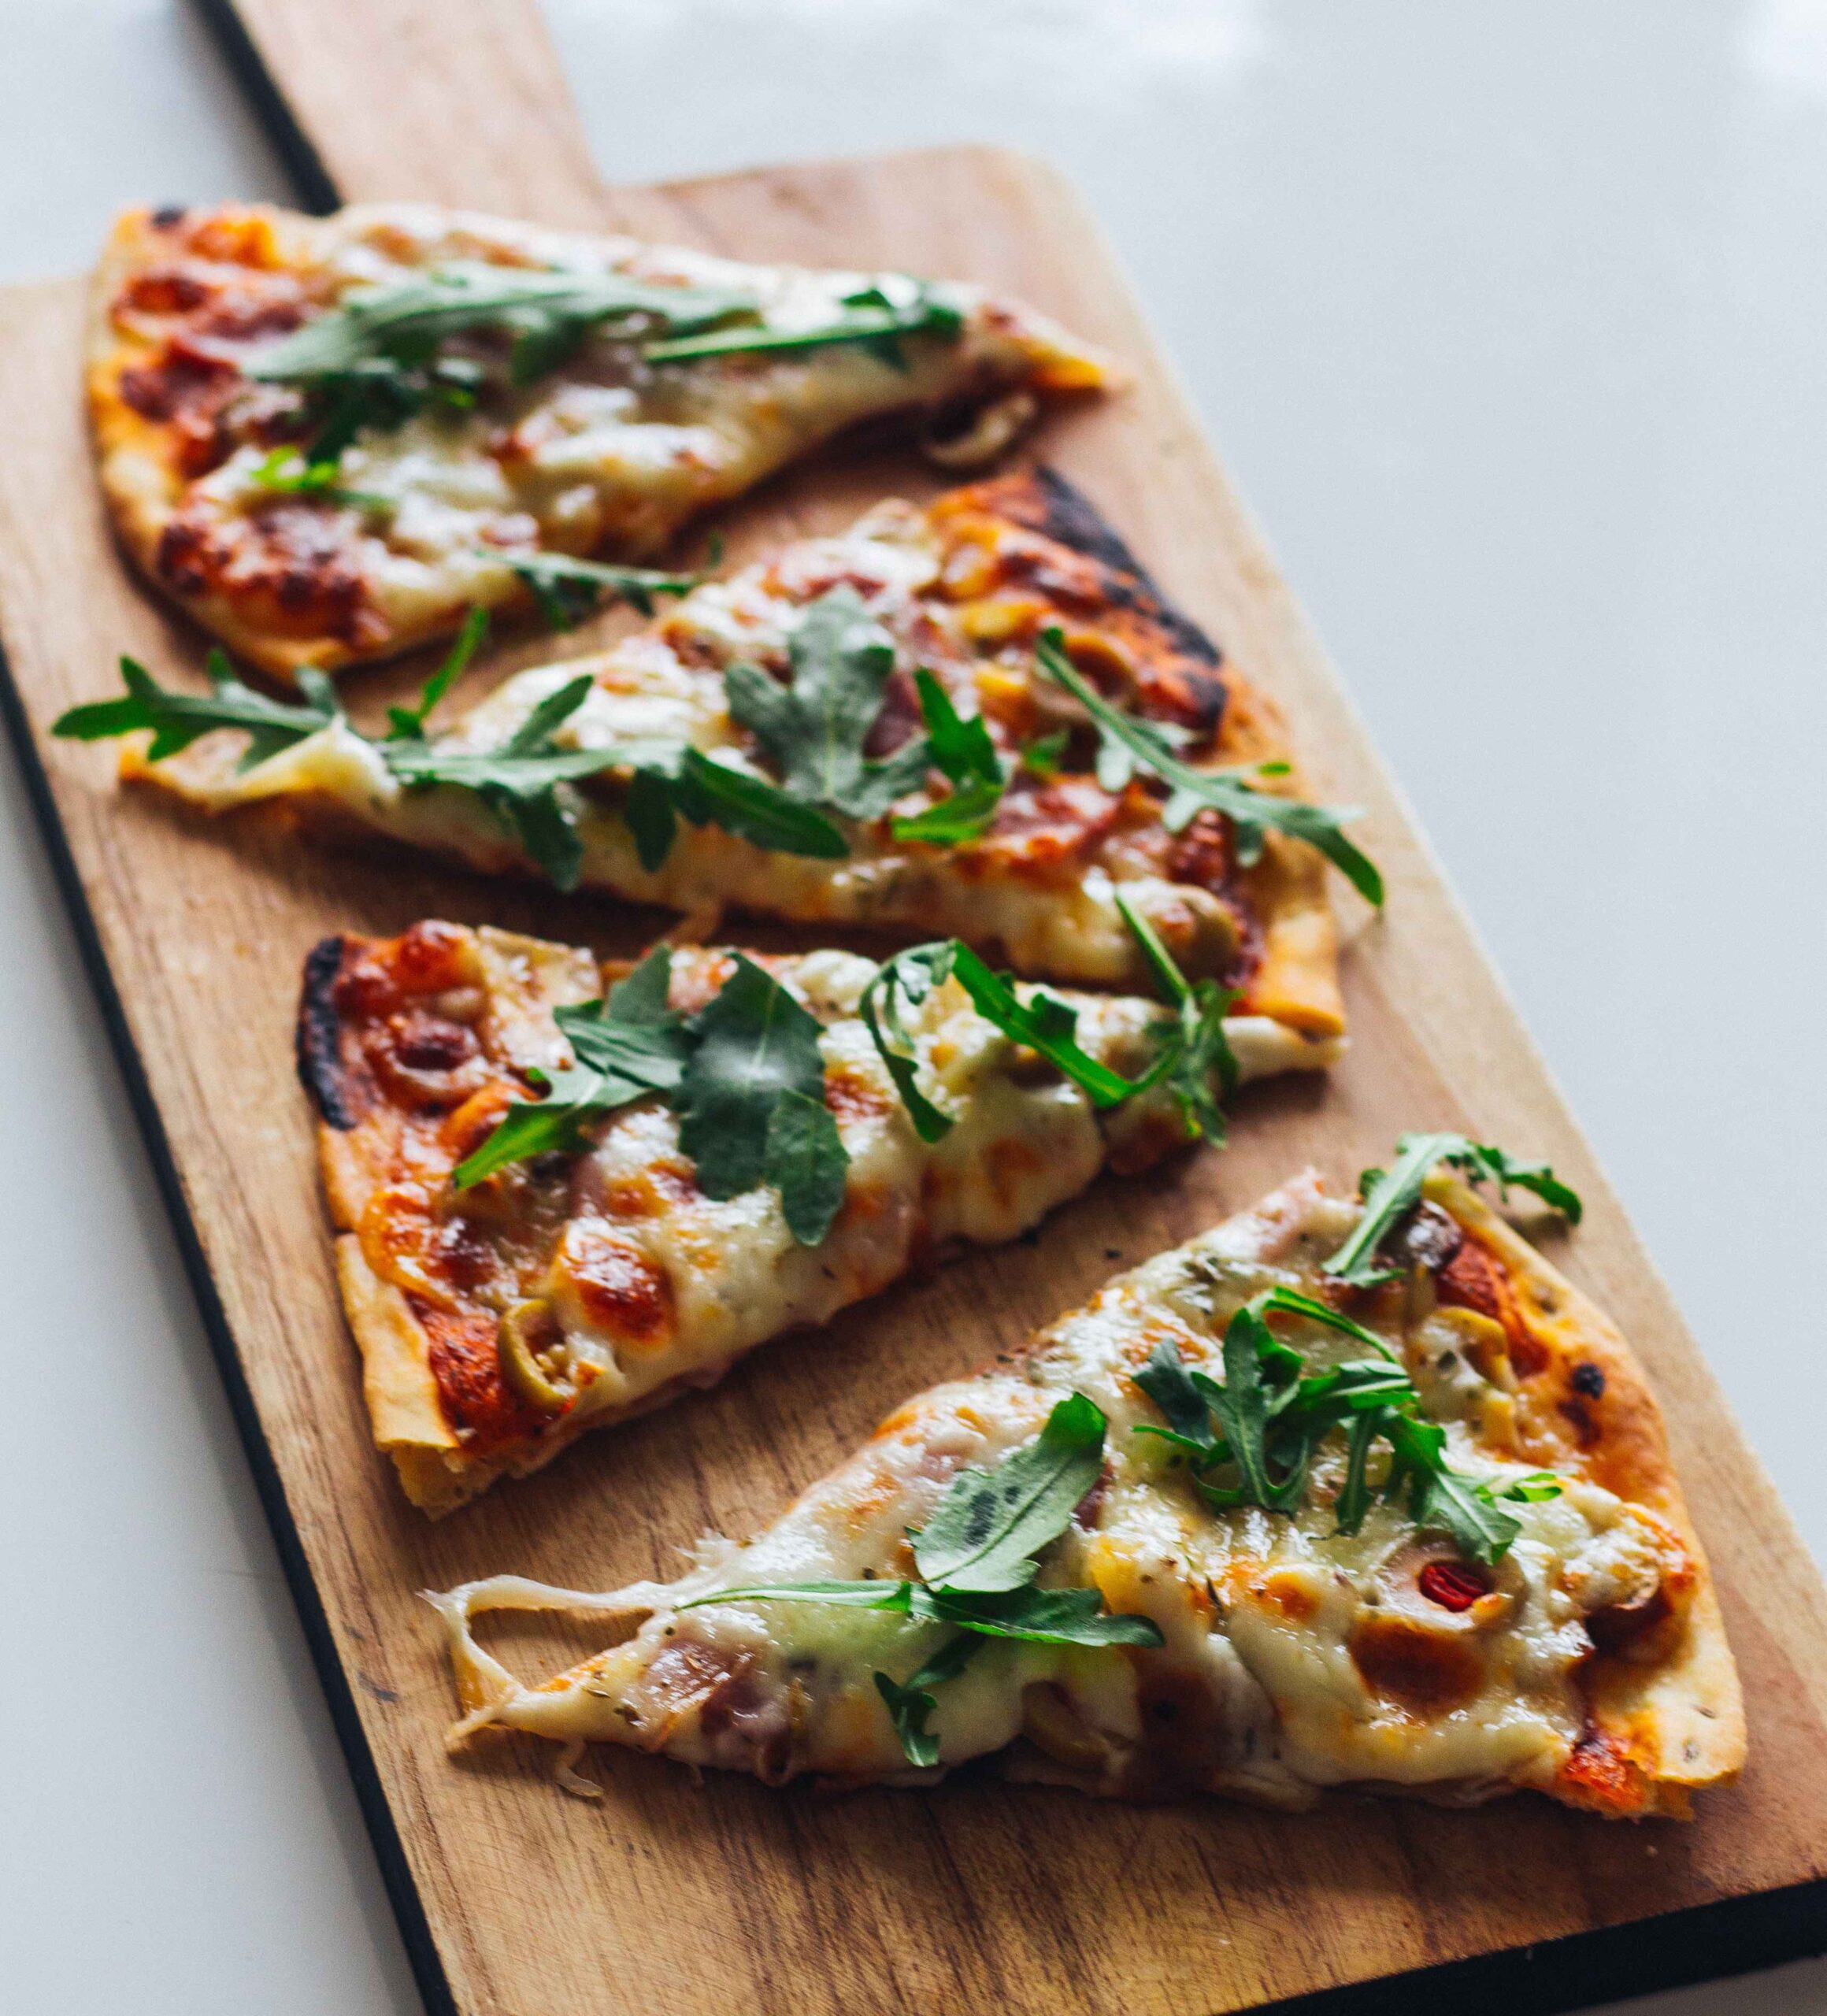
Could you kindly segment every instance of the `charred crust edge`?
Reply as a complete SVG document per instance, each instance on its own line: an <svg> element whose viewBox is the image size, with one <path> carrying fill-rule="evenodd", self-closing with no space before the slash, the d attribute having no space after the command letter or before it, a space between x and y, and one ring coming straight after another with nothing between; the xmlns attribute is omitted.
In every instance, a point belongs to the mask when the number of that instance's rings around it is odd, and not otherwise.
<svg viewBox="0 0 1827 2016"><path fill-rule="evenodd" d="M1084 493L1051 466L1039 463L1031 472L1043 506L1038 531L1125 577L1126 598L1157 621L1177 647L1214 668L1221 663L1221 652L1204 631L1169 601L1120 535Z"/></svg>
<svg viewBox="0 0 1827 2016"><path fill-rule="evenodd" d="M295 1032L295 1051L298 1078L327 1124L339 1131L350 1132L358 1125L341 1058L342 1021L332 995L344 957L346 940L333 935L320 940L306 958Z"/></svg>

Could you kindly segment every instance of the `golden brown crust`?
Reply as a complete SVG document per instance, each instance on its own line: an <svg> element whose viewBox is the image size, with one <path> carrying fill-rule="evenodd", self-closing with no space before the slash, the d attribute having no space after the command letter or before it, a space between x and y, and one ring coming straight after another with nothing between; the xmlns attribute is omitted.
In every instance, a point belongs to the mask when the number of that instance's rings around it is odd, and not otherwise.
<svg viewBox="0 0 1827 2016"><path fill-rule="evenodd" d="M211 550L202 525L185 528L183 505L191 484L226 451L217 428L223 400L240 376L232 361L233 340L257 326L279 332L298 321L308 220L262 206L230 206L210 213L129 211L119 219L104 250L91 290L87 382L99 482L121 544L150 581L178 599L248 662L287 677L302 665L340 663L365 629L353 553L326 550L321 518L302 526L280 506L272 518L276 544L262 582L233 582L228 554ZM424 628L391 647L403 650L436 632ZM283 553L288 523L304 550Z"/></svg>
<svg viewBox="0 0 1827 2016"><path fill-rule="evenodd" d="M469 602L525 606L531 597L506 564L473 565L476 555L527 547L651 558L691 513L726 500L848 424L1021 394L1030 411L1038 395L1101 390L1116 381L1106 361L1015 305L977 299L955 340L912 356L902 383L862 384L834 350L779 366L817 380L817 398L749 387L744 373L706 380L703 422L687 424L663 398L653 403L653 422L700 436L695 450L649 467L636 450L591 507L554 512L536 466L568 383L558 378L525 401L485 391L484 410L450 417L459 453L480 480L465 530L432 555L418 535L396 549L388 522L357 497L251 484L246 467L207 481L240 450L297 449L309 434L308 409L296 388L248 376L249 343L284 336L333 303L354 271L373 271L377 257L407 271L452 258L517 267L598 257L606 248L676 280L695 256L617 240L571 241L512 222L407 206L358 209L324 220L260 206L129 212L117 222L100 262L91 306L87 380L101 485L124 546L147 576L251 663L281 676L396 655L455 629ZM434 584L426 577L432 559L454 562Z"/></svg>
<svg viewBox="0 0 1827 2016"><path fill-rule="evenodd" d="M1690 1790L1728 1781L1743 1766L1747 1738L1739 1684L1704 1551L1691 1521L1669 1451L1660 1410L1633 1351L1610 1320L1467 1187L1436 1177L1428 1193L1501 1268L1534 1352L1510 1352L1518 1383L1518 1424L1519 1450L1526 1458L1580 1472L1624 1499L1653 1512L1680 1544L1670 1614L1627 1621L1612 1651L1603 1645L1584 1673L1593 1725L1551 1789L1562 1800L1606 1813L1684 1815Z"/></svg>

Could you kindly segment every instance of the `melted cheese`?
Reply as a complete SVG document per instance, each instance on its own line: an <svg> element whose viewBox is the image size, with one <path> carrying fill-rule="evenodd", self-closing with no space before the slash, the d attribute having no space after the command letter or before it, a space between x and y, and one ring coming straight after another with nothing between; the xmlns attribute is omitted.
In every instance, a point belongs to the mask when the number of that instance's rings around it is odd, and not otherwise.
<svg viewBox="0 0 1827 2016"><path fill-rule="evenodd" d="M1082 1091L1053 1073L1025 1069L1019 1047L975 1012L961 986L950 982L904 1017L924 1091L954 1122L936 1144L920 1140L856 1007L876 963L834 951L776 964L785 984L825 1023L819 1045L848 1163L845 1207L820 1246L801 1247L789 1232L778 1192L766 1185L721 1201L706 1198L691 1182L671 1108L650 1101L616 1114L567 1176L570 1213L544 1277L530 1292L550 1301L563 1331L564 1371L580 1390L567 1429L627 1409L665 1384L714 1377L736 1357L791 1328L818 1324L903 1273L915 1251L956 1240L988 1244L1013 1238L1090 1182L1103 1164L1109 1142L1177 1125L1159 1099L1147 1098L1116 1117L1100 1117ZM1133 999L1077 997L1079 1041L1092 1054L1133 1073L1147 1056L1161 1011ZM667 1323L654 1335L632 1332L610 1299L607 1321L593 1313L590 1284L609 1248L663 1280ZM686 951L674 954L681 975L721 955Z"/></svg>
<svg viewBox="0 0 1827 2016"><path fill-rule="evenodd" d="M582 884L696 914L724 904L811 922L903 928L999 943L1018 969L1095 985L1143 983L1136 946L1116 904L1118 891L1160 930L1186 970L1198 975L1224 969L1236 951L1236 925L1221 900L1201 886L1169 877L1155 859L1115 835L1080 857L1038 873L893 839L886 820L850 828L850 854L836 862L768 851L713 827L682 827L659 869L643 869L619 807L620 785L608 777L572 798L584 850ZM780 559L699 587L661 624L598 655L530 669L508 680L438 743L453 752L498 748L540 702L581 671L592 675L594 688L558 732L562 745L624 750L632 765L687 743L753 771L746 740L726 708L721 666L736 658L779 662L803 617L807 598L836 579L856 584L876 617L914 653L931 642L958 610L929 594L940 562L936 535L925 515L894 502L878 507L843 536L798 544ZM390 776L378 754L341 722L244 772L237 769L239 737L211 736L161 764L132 768L213 812L276 796L317 800L404 843L455 855L489 873L531 865L473 794L443 788L407 791ZM1341 1047L1336 1034L1306 1035L1290 1025L1254 1031L1253 1055L1274 1058L1273 1069L1326 1067ZM904 804L911 811L931 800L917 791Z"/></svg>
<svg viewBox="0 0 1827 2016"><path fill-rule="evenodd" d="M961 284L932 284L930 293L962 318L959 334L906 336L895 360L861 344L647 365L634 346L595 335L553 373L522 389L492 391L486 410L428 410L397 428L364 430L342 458L339 481L380 507L323 506L392 650L453 624L465 605L525 598L502 549L652 554L695 513L738 495L784 464L859 421L907 410L935 410L1025 387L1095 387L1108 381L1108 366L1050 322ZM757 302L770 325L786 333L829 324L846 313L845 298L873 286L911 300L917 284L903 276L750 265L624 238L558 233L480 216L401 205L352 207L321 220L269 213L281 258L314 303L330 309L354 289L395 285L453 265L489 265L626 276L647 283L728 290ZM257 437L183 492L188 517L226 535L273 501L254 479L269 445ZM170 253L154 232L128 257L154 263ZM248 364L280 338L265 333L238 346ZM350 656L325 639L317 662ZM141 334L144 314L128 313L124 328Z"/></svg>
<svg viewBox="0 0 1827 2016"><path fill-rule="evenodd" d="M850 1778L907 1775L873 1673L906 1679L947 1635L888 1614L775 1600L682 1610L681 1603L721 1588L817 1578L899 1577L909 1570L905 1532L921 1525L961 1466L990 1462L1032 1439L1054 1403L1071 1390L1092 1398L1110 1420L1104 1484L1042 1561L1043 1584L1100 1588L1111 1607L1153 1618L1166 1643L1154 1655L991 1642L935 1696L942 1767L1031 1736L1046 1768L1098 1791L1201 1788L1298 1806L1332 1784L1399 1785L1458 1800L1551 1780L1582 1731L1577 1669L1592 1650L1582 1618L1655 1592L1675 1544L1650 1515L1573 1475L1555 1500L1510 1506L1523 1530L1472 1609L1455 1614L1418 1592L1418 1568L1446 1551L1395 1506L1377 1506L1355 1536L1332 1531L1340 1452L1323 1451L1305 1503L1293 1516L1206 1506L1165 1443L1131 1431L1158 1418L1131 1377L1161 1339L1221 1376L1219 1337L1231 1312L1273 1284L1314 1288L1317 1263L1350 1229L1354 1208L1325 1201L1310 1180L1125 1277L1045 1335L1022 1366L935 1389L889 1418L871 1443L747 1547L706 1542L686 1577L575 1603L644 1621L628 1640L537 1689L524 1688L470 1636L470 1614L505 1601L572 1606L573 1598L520 1582L475 1584L440 1599L471 1716L564 1740L614 1740L778 1778L805 1769ZM1454 1466L1499 1488L1521 1473L1477 1421L1486 1396L1469 1392L1448 1432ZM1362 1352L1330 1331L1305 1325L1288 1333L1317 1366ZM1389 1343L1416 1362L1415 1338L1395 1330Z"/></svg>

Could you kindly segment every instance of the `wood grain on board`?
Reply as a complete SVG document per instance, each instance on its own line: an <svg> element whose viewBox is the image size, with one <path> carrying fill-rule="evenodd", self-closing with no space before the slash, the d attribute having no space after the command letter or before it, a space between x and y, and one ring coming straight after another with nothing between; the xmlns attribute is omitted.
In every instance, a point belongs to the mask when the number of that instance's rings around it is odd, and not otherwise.
<svg viewBox="0 0 1827 2016"><path fill-rule="evenodd" d="M78 382L79 285L15 291L0 304L0 626L22 723L118 1006L130 1073L143 1074L202 1265L203 1301L250 1405L256 1461L295 1564L429 2000L476 2016L1009 2010L1205 2016L1655 1918L1638 1948L1588 1940L1592 1995L1708 1968L1689 1926L1708 1926L1719 1966L1805 1948L1809 1920L1791 1910L1781 1936L1666 1915L1779 1892L1827 1877L1827 1603L1812 1566L1176 387L1084 211L1044 168L984 149L792 167L643 191L599 190L537 16L516 0L369 0L325 14L304 0L244 0L245 28L318 158L349 197L424 196L572 224L608 220L745 257L904 266L1012 289L1125 357L1136 377L1124 397L1056 418L1039 446L1095 498L1173 593L1287 708L1325 795L1369 808L1361 835L1391 880L1386 917L1350 910L1346 969L1354 1047L1330 1084L1257 1088L1241 1101L1232 1144L1136 1182L1106 1181L1026 1243L976 1255L745 1362L721 1388L575 1451L434 1527L410 1509L369 1443L354 1356L335 1300L305 1103L291 1073L290 1031L302 957L326 931L393 932L424 914L498 923L626 952L664 921L657 914L302 845L275 819L209 825L115 786L110 752L49 741L46 726L65 705L111 691L123 649L165 677L195 676L203 640L137 587L113 554L89 474ZM1466 1814L1348 1799L1302 1818L1220 1804L1143 1810L962 1778L935 1790L823 1798L601 1751L598 1805L559 1796L544 1747L521 1740L452 1763L439 1741L454 1704L436 1633L415 1592L502 1569L600 1588L674 1569L678 1547L708 1525L743 1533L841 1455L904 1395L1006 1347L1129 1264L1232 1210L1309 1158L1345 1180L1406 1128L1446 1123L1550 1157L1588 1196L1587 1225L1552 1252L1625 1325L1661 1392L1692 1506L1714 1560L1751 1715L1751 1766L1689 1826L1613 1827L1525 1799ZM766 490L726 521L732 561L788 534L836 526L885 491L930 495L932 477L910 457L840 454ZM545 1625L502 1636L524 1671L581 1644ZM1575 1999L1577 1974L1522 1970L1510 2007ZM411 664L346 683L364 717L422 676ZM551 647L524 636L471 676L470 691Z"/></svg>

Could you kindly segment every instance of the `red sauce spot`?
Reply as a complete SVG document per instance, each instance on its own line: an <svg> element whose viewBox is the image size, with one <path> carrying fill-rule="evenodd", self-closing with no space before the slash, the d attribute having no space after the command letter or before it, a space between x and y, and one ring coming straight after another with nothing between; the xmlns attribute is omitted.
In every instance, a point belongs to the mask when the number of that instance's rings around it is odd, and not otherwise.
<svg viewBox="0 0 1827 2016"><path fill-rule="evenodd" d="M424 1259L428 1269L435 1270L461 1290L474 1291L493 1278L497 1266L495 1251L484 1232L471 1220L459 1214L439 1227Z"/></svg>
<svg viewBox="0 0 1827 2016"><path fill-rule="evenodd" d="M1467 1236L1451 1258L1436 1274L1436 1291L1443 1303L1467 1308L1499 1324L1504 1329L1510 1362L1518 1377L1526 1378L1540 1372L1548 1364L1549 1353L1529 1329L1514 1291L1499 1262L1474 1239Z"/></svg>
<svg viewBox="0 0 1827 2016"><path fill-rule="evenodd" d="M407 992L436 994L470 982L476 977L470 933L458 926L435 920L419 922L393 941L387 948L389 963L400 987Z"/></svg>
<svg viewBox="0 0 1827 2016"><path fill-rule="evenodd" d="M161 536L154 561L160 576L176 591L187 596L218 595L235 602L249 620L290 636L329 635L358 648L384 643L389 634L385 620L368 601L358 563L359 539L335 513L316 503L282 500L244 516L222 518L206 501L191 506L172 519Z"/></svg>
<svg viewBox="0 0 1827 2016"><path fill-rule="evenodd" d="M1469 1610L1487 1592L1486 1582L1473 1569L1464 1564L1446 1561L1433 1561L1424 1566L1417 1581L1420 1593L1429 1600L1456 1614Z"/></svg>
<svg viewBox="0 0 1827 2016"><path fill-rule="evenodd" d="M1176 839L1168 857L1167 870L1171 880L1191 884L1220 895L1226 893L1234 865L1228 822L1216 812L1207 810L1200 812Z"/></svg>
<svg viewBox="0 0 1827 2016"><path fill-rule="evenodd" d="M1004 862L1032 869L1066 862L1089 852L1115 825L1121 802L1088 780L1067 778L1032 787L1019 779L1002 799L990 836L983 844Z"/></svg>
<svg viewBox="0 0 1827 2016"><path fill-rule="evenodd" d="M506 1382L500 1369L497 1318L487 1310L445 1311L417 1296L409 1295L409 1303L429 1339L428 1360L447 1418L470 1453L483 1454L513 1441L531 1439L540 1433L547 1419L526 1407Z"/></svg>
<svg viewBox="0 0 1827 2016"><path fill-rule="evenodd" d="M893 1113L900 1102L885 1095L876 1084L847 1069L839 1068L827 1072L825 1086L825 1104L839 1121L847 1119L879 1119Z"/></svg>
<svg viewBox="0 0 1827 2016"><path fill-rule="evenodd" d="M401 1063L416 1071L434 1073L450 1072L478 1054L480 1047L474 1032L465 1025L415 1008L392 1018L389 1025L395 1053Z"/></svg>
<svg viewBox="0 0 1827 2016"><path fill-rule="evenodd" d="M1560 1772L1560 1788L1589 1807L1618 1814L1639 1810L1645 1800L1641 1777L1621 1744L1610 1732L1594 1725L1588 1727Z"/></svg>
<svg viewBox="0 0 1827 2016"><path fill-rule="evenodd" d="M625 1343L650 1348L667 1343L675 1329L670 1284L665 1273L631 1243L602 1232L574 1231L568 1247L571 1277L584 1313L593 1325Z"/></svg>
<svg viewBox="0 0 1827 2016"><path fill-rule="evenodd" d="M1483 1676L1477 1652L1462 1636L1448 1636L1410 1619L1394 1614L1369 1617L1352 1631L1348 1649L1364 1680L1373 1690L1416 1713L1426 1715L1443 1714L1463 1705L1477 1693Z"/></svg>
<svg viewBox="0 0 1827 2016"><path fill-rule="evenodd" d="M205 281L180 264L150 267L129 278L117 298L118 306L140 313L159 315L182 314L195 309L208 298L210 289Z"/></svg>

